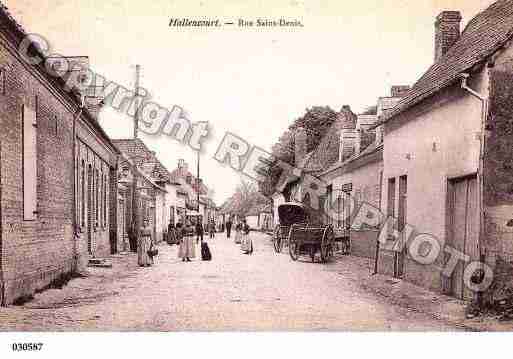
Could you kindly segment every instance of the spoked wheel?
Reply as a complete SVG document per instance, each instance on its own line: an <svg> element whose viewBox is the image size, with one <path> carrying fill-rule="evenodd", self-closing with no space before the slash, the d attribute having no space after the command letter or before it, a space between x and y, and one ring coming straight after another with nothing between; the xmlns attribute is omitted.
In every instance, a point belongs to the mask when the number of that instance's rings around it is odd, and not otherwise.
<svg viewBox="0 0 513 359"><path fill-rule="evenodd" d="M321 261L324 263L328 262L332 257L333 256L333 252L334 234L333 229L331 226L327 226L323 234L320 251L321 253Z"/></svg>
<svg viewBox="0 0 513 359"><path fill-rule="evenodd" d="M297 261L299 257L299 247L296 241L294 240L289 240L289 252L290 256L293 261Z"/></svg>
<svg viewBox="0 0 513 359"><path fill-rule="evenodd" d="M276 253L280 253L283 247L283 234L280 225L277 225L275 229L273 242L275 251Z"/></svg>

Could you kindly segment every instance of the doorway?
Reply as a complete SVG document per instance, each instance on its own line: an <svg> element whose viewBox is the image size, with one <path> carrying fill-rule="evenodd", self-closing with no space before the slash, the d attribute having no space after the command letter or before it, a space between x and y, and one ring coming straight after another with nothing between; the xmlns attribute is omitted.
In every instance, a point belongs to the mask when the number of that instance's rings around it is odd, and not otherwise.
<svg viewBox="0 0 513 359"><path fill-rule="evenodd" d="M92 180L93 178L91 165L88 165L87 170L87 203L86 207L87 219L87 249L89 254L92 254L92 222L93 220L92 215L92 211L93 189L93 185Z"/></svg>
<svg viewBox="0 0 513 359"><path fill-rule="evenodd" d="M398 211L398 220L397 224L399 233L401 233L401 236L405 235L403 231L406 225L407 211L407 176L405 175L399 177L399 182ZM406 248L404 248L400 251L396 252L395 259L395 277L402 278L404 274L404 264L406 252ZM401 239L404 240L404 238Z"/></svg>
<svg viewBox="0 0 513 359"><path fill-rule="evenodd" d="M447 204L448 210L447 239L446 243L456 250L469 256L471 261L475 261L479 260L479 251L478 246L479 228L478 191L477 178L474 174L473 176L448 180L448 200ZM445 279L443 285L444 292L457 298L466 300L470 300L474 297L472 293L464 284L464 275L465 263L459 260L450 278Z"/></svg>

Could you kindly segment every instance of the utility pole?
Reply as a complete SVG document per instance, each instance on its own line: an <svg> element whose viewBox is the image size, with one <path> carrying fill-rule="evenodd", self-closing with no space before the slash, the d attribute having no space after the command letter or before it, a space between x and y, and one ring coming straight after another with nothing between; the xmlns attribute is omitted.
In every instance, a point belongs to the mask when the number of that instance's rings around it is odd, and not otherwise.
<svg viewBox="0 0 513 359"><path fill-rule="evenodd" d="M200 153L198 149L197 154L197 197L198 213L199 215L200 209L200 183L201 185L200 176ZM201 217L198 217L198 221L200 218ZM202 220L204 220L203 218Z"/></svg>
<svg viewBox="0 0 513 359"><path fill-rule="evenodd" d="M137 100L137 98L139 94L139 90L140 72L140 65L136 63L136 67L135 88L135 96ZM138 136L138 131L139 111L139 104L137 104L137 107L134 118L134 132L133 134L135 140Z"/></svg>

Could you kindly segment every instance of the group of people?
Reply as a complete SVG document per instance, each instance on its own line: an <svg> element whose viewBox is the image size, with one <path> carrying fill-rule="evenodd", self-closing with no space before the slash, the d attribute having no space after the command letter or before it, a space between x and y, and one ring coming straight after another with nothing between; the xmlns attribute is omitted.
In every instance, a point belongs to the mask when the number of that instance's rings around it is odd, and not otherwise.
<svg viewBox="0 0 513 359"><path fill-rule="evenodd" d="M253 254L253 242L249 234L251 229L244 218L243 220L238 222L235 226L235 244L241 244L241 249L244 254ZM231 219L227 221L226 226L227 234L227 238L230 238L231 234L231 231L233 223Z"/></svg>
<svg viewBox="0 0 513 359"><path fill-rule="evenodd" d="M168 224L167 240L170 244L175 243L179 244L178 256L184 262L190 262L192 258L196 258L196 245L199 241L203 242L204 226L199 219L194 226L189 220L184 223L178 222L175 227L173 221ZM154 257L157 252L154 246L152 238L152 231L148 219L144 219L137 241L138 265L145 267L151 266L154 262ZM235 243L240 245L241 250L245 254L253 254L253 242L249 234L251 229L244 218L235 225ZM215 223L213 220L208 223L208 229L210 238L215 238ZM233 223L230 219L226 224L227 238L230 238ZM196 234L196 241L193 239Z"/></svg>
<svg viewBox="0 0 513 359"><path fill-rule="evenodd" d="M185 226L180 222L177 223L176 228L171 221L168 226L168 243L175 243L179 244L178 257L182 259L183 262L190 262L192 258L196 258L196 245L199 241L203 242L204 230L204 226L199 219L194 226L190 221L186 221ZM209 238L215 238L215 223L212 219L208 224ZM196 242L195 244L194 237L196 233Z"/></svg>

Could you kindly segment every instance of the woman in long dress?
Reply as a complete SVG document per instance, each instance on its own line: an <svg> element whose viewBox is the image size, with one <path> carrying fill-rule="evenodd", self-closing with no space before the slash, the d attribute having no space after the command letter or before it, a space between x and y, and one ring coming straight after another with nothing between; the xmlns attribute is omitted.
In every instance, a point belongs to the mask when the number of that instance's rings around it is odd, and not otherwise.
<svg viewBox="0 0 513 359"><path fill-rule="evenodd" d="M235 244L240 244L241 242L241 237L242 225L239 221L235 227Z"/></svg>
<svg viewBox="0 0 513 359"><path fill-rule="evenodd" d="M175 227L173 222L171 220L168 226L167 243L170 245L177 243L178 243L177 240L176 236L177 236Z"/></svg>
<svg viewBox="0 0 513 359"><path fill-rule="evenodd" d="M249 234L250 230L249 226L246 222L246 220L243 220L242 229L242 238L241 249L244 254L252 254L253 252L253 245L252 240Z"/></svg>
<svg viewBox="0 0 513 359"><path fill-rule="evenodd" d="M185 227L181 231L181 236L180 245L178 253L178 257L184 261L190 262L191 258L195 258L195 248L194 233L194 229L190 223L187 223Z"/></svg>
<svg viewBox="0 0 513 359"><path fill-rule="evenodd" d="M149 228L149 222L147 218L143 222L143 227L141 227L137 245L138 261L139 266L149 266L153 264L153 258L148 255L148 251L151 249L152 241L151 233L152 231L150 226Z"/></svg>

